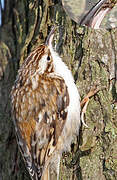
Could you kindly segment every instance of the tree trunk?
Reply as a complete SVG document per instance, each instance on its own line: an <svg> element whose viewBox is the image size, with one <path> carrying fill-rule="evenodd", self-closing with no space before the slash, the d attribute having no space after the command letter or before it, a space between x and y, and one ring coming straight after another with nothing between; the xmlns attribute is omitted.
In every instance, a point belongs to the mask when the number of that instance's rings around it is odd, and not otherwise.
<svg viewBox="0 0 117 180"><path fill-rule="evenodd" d="M26 180L30 179L19 151L16 142L14 128L11 116L10 97L10 91L16 77L17 71L19 67L30 52L33 49L45 41L46 38L51 26L55 24L58 24L58 29L55 35L55 49L72 71L82 100L87 94L94 85L98 90L96 94L90 99L85 117L85 121L89 128L82 126L81 125L79 138L74 141L71 147L71 152L63 154L61 161L60 174L60 180L115 180L117 176L117 97L117 30L115 29L110 31L104 30L98 30L96 31L79 26L69 18L62 7L61 2L56 0L5 0L5 8L2 13L2 25L0 28L0 180Z"/></svg>

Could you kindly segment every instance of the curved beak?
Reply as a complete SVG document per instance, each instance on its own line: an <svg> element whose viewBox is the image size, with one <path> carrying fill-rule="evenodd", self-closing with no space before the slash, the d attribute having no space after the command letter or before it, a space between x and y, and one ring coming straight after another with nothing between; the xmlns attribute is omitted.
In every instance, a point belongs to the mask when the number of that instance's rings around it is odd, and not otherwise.
<svg viewBox="0 0 117 180"><path fill-rule="evenodd" d="M45 45L50 46L52 45L52 42L56 28L57 27L53 26L46 40Z"/></svg>
<svg viewBox="0 0 117 180"><path fill-rule="evenodd" d="M99 29L101 23L106 14L110 11L112 7L108 6L109 5L108 0L101 0L97 3L96 4L96 5L92 7L89 11L82 19L80 23L80 25L86 25L95 29Z"/></svg>

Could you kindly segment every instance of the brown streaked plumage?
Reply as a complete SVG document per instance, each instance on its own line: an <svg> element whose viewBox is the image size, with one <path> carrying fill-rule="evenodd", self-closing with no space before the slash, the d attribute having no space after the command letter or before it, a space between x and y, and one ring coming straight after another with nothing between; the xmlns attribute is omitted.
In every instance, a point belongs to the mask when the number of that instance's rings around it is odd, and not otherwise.
<svg viewBox="0 0 117 180"><path fill-rule="evenodd" d="M17 77L11 93L12 107L12 111L16 132L17 140L22 154L27 168L33 180L48 180L53 178L58 180L59 176L59 169L60 157L63 151L64 151L69 147L74 136L78 134L80 123L80 106L79 95L71 74L67 67L55 53L52 48L51 43L54 31L52 30L47 41L46 45L42 45L33 51L31 53L24 62L21 68L19 69ZM73 103L75 103L77 107L73 108Z"/></svg>

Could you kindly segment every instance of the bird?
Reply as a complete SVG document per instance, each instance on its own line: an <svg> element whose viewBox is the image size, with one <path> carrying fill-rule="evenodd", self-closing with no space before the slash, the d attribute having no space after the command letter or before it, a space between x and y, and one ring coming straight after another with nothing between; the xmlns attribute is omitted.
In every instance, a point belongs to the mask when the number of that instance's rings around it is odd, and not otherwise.
<svg viewBox="0 0 117 180"><path fill-rule="evenodd" d="M84 16L81 20L80 23L80 25L88 25L86 26L91 27L95 29L99 29L103 19L104 19L104 18L115 5L117 3L112 0L101 0L95 4Z"/></svg>
<svg viewBox="0 0 117 180"><path fill-rule="evenodd" d="M32 180L59 180L60 163L61 157L63 152L70 151L70 147L75 137L79 135L79 129L81 124L80 115L81 110L80 105L80 96L73 77L72 73L64 62L54 49L52 44L55 32L57 27L53 26L44 44L40 45L32 51L24 61L19 70L14 84L11 91L11 100L12 116L14 124L16 135L17 142L24 161L29 173Z"/></svg>

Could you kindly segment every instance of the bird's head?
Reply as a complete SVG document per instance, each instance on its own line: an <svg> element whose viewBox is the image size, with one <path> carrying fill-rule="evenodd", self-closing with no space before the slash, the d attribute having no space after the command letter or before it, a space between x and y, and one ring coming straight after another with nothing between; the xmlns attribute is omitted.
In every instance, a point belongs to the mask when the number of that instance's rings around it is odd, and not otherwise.
<svg viewBox="0 0 117 180"><path fill-rule="evenodd" d="M54 37L55 28L54 26L48 36L46 41L45 44L41 45L31 52L22 65L22 66L19 71L20 74L20 72L24 74L24 76L27 75L27 77L35 75L37 72L40 75L47 73L51 73L53 70L53 59L51 54L52 44L53 37Z"/></svg>
<svg viewBox="0 0 117 180"><path fill-rule="evenodd" d="M40 75L47 75L48 73L52 73L54 70L53 63L53 59L51 54L52 46L52 41L54 36L55 28L54 26L48 36L46 41L45 44L39 46L29 54L29 55L24 61L20 69L19 69L17 77L15 82L17 82L14 84L19 84L20 87L20 84L30 84L30 80L33 81L33 79L38 78L39 78Z"/></svg>
<svg viewBox="0 0 117 180"><path fill-rule="evenodd" d="M51 73L49 72L53 71L53 60L51 52L52 48L53 50L52 45L52 43L55 31L55 27L52 27L52 28L46 40L45 44L40 46L39 48L39 52L37 47L37 54L40 54L40 56L38 60L39 73L43 74L44 73Z"/></svg>

